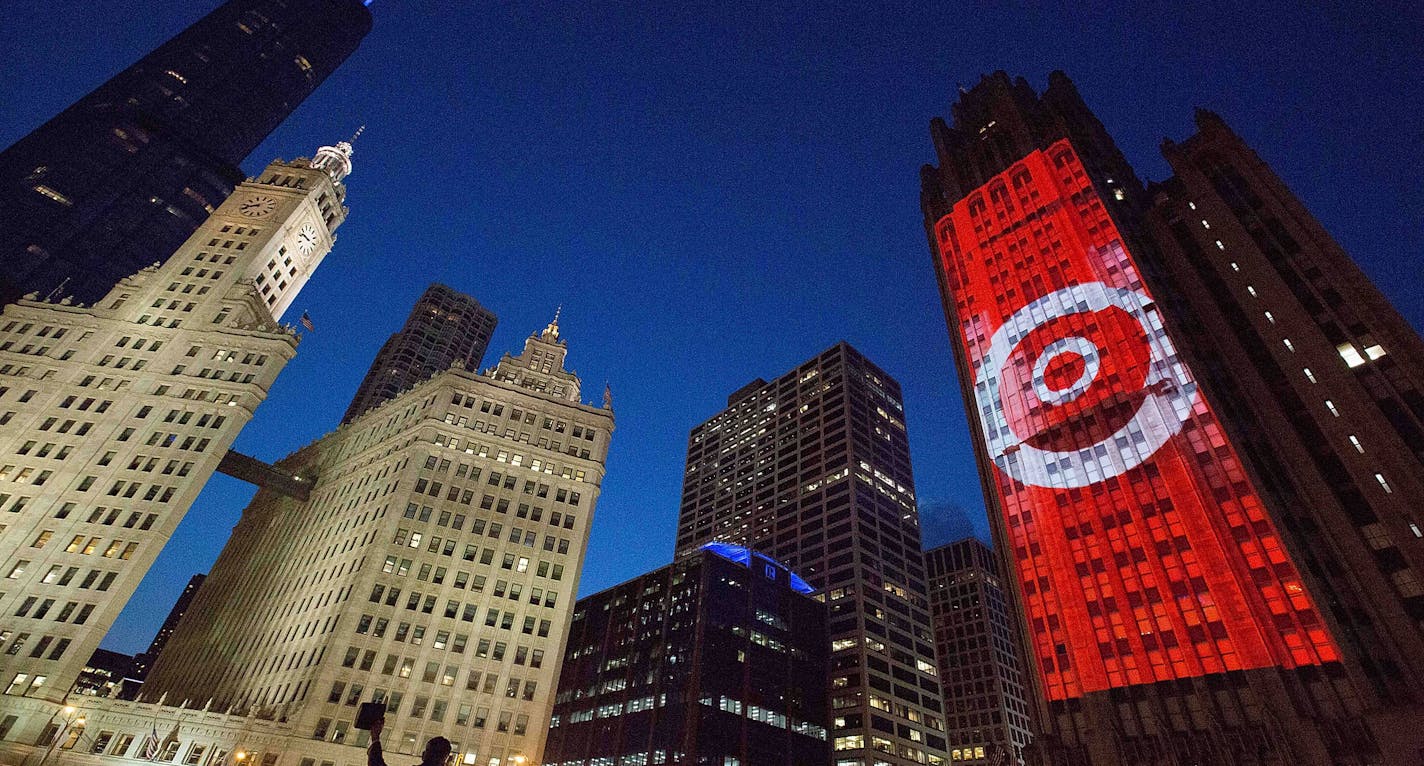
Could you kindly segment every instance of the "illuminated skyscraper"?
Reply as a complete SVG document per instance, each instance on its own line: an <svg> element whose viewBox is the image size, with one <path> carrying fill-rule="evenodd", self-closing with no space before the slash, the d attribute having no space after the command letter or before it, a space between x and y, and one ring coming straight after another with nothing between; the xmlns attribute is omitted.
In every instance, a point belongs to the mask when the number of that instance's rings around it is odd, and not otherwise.
<svg viewBox="0 0 1424 766"><path fill-rule="evenodd" d="M585 766L589 764L743 764L761 766L824 766L828 760L826 607L813 598L808 584L776 562L738 546L713 543L676 562L578 601L572 621L544 761L548 766Z"/></svg>
<svg viewBox="0 0 1424 766"><path fill-rule="evenodd" d="M1157 208L1066 77L1056 72L1043 95L999 72L961 96L952 125L931 124L940 165L924 168L922 203L967 408L978 428L976 446L1000 555L1014 571L1039 707L1040 752L1068 763L1414 763L1424 727L1417 696L1424 685L1416 564L1424 553L1409 498L1424 492L1411 436L1419 427L1409 397L1422 380L1418 339L1281 183L1213 117L1203 121L1203 136L1166 150L1180 177L1156 188Z"/></svg>
<svg viewBox="0 0 1424 766"><path fill-rule="evenodd" d="M472 297L440 284L431 284L415 305L402 328L387 339L371 364L342 420L346 423L457 362L466 370L477 371L497 322L496 316Z"/></svg>
<svg viewBox="0 0 1424 766"><path fill-rule="evenodd" d="M702 545L715 540L745 546L784 562L824 594L829 607L828 631L831 641L831 739L836 766L944 763L945 744L940 691L927 601L924 564L904 413L898 383L847 343L839 343L771 382L757 379L730 395L727 407L690 433L677 538L677 555L691 555Z"/></svg>
<svg viewBox="0 0 1424 766"><path fill-rule="evenodd" d="M245 177L237 165L353 52L371 26L371 15L360 0L230 0L0 153L0 304L31 292L93 304L124 277L170 256Z"/></svg>
<svg viewBox="0 0 1424 766"><path fill-rule="evenodd" d="M318 477L307 500L261 490L247 508L189 610L204 619L182 621L145 682L144 699L212 699L216 708L291 722L304 738L343 746L357 758L368 734L353 727L359 703L377 699L388 703L385 745L388 753L418 754L426 739L439 734L453 741L463 763L495 766L540 762L563 648L614 422L610 403L601 408L581 402L579 379L563 365L569 348L552 322L484 375L451 367L278 462L282 470Z"/></svg>
<svg viewBox="0 0 1424 766"><path fill-rule="evenodd" d="M1028 708L1014 615L1005 594L995 557L985 544L972 536L925 552L929 583L929 596L940 674L944 688L947 729L951 762L989 766L1009 766L1023 762L1021 754L1031 740Z"/></svg>
<svg viewBox="0 0 1424 766"><path fill-rule="evenodd" d="M121 281L96 307L22 299L0 311L0 528L0 694L60 701L183 518L222 457L296 351L298 336L278 320L329 252L346 212L344 180L352 169L350 144L320 147L314 158L272 162L258 178L244 182L162 266L151 266ZM32 743L49 714L38 713L14 725Z"/></svg>

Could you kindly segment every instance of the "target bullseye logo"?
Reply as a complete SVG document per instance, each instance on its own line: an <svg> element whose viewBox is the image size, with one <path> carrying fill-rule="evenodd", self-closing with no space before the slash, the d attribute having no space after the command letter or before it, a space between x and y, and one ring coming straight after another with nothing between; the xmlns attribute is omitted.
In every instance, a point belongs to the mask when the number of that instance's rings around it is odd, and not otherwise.
<svg viewBox="0 0 1424 766"><path fill-rule="evenodd" d="M981 357L975 391L989 453L998 467L1015 480L1028 485L1055 488L1086 487L1141 465L1179 431L1194 406L1199 391L1187 368L1180 362L1149 296L1139 291L1094 282L1069 286L1031 302L1010 316L993 335L986 353ZM1147 369L1139 390L1107 392L1141 400L1135 412L1116 431L1093 444L1076 444L1068 451L1030 444L1031 435L1016 431L1009 413L1031 410L1030 402L1005 403L1004 394L1028 399L1029 394L1004 384L1009 364L1022 342L1041 327L1096 326L1092 315L1114 309L1124 312L1140 329L1129 337L1104 336L1108 343L1145 343ZM1045 407L1068 407L1106 385L1104 360L1113 356L1110 349L1100 348L1086 333L1066 335L1046 343L1032 360L1029 390Z"/></svg>

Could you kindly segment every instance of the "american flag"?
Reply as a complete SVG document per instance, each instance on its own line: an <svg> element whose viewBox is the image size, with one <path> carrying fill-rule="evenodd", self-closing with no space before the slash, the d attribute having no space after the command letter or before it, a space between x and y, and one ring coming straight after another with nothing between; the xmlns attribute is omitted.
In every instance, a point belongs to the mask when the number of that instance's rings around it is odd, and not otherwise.
<svg viewBox="0 0 1424 766"><path fill-rule="evenodd" d="M302 326L308 331L314 331L314 324L308 313L304 311L299 320Z"/></svg>
<svg viewBox="0 0 1424 766"><path fill-rule="evenodd" d="M141 749L141 759L152 761L156 760L159 754L160 742L155 721L151 733L146 736Z"/></svg>

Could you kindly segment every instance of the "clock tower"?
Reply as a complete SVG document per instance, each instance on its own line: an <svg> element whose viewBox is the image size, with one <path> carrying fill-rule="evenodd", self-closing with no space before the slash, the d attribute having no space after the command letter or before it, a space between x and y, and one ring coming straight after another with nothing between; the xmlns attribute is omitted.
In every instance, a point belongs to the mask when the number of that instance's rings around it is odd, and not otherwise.
<svg viewBox="0 0 1424 766"><path fill-rule="evenodd" d="M346 191L343 181L351 171L352 143L343 141L319 149L313 159L275 160L256 177L245 181L149 279L144 271L121 282L99 305L114 308L129 306L147 318L139 322L169 327L213 324L229 327L259 327L279 321L333 245L335 229L344 221L347 211L343 204Z"/></svg>
<svg viewBox="0 0 1424 766"><path fill-rule="evenodd" d="M0 692L16 719L6 740L36 741L97 645L298 346L296 332L278 322L332 246L335 230L346 218L344 178L351 172L351 143L322 147L312 159L272 162L258 177L245 181L167 260L124 278L93 307L31 295L0 310L0 470L0 650ZM23 709L10 703L26 697Z"/></svg>

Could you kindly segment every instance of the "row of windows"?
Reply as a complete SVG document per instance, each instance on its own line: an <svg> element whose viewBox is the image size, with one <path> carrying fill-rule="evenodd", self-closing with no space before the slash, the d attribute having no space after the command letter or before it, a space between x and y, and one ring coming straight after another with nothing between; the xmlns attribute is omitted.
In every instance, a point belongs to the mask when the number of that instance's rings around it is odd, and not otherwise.
<svg viewBox="0 0 1424 766"><path fill-rule="evenodd" d="M484 593L487 581L486 575L475 574L472 579L468 572L459 571L453 579L453 586L458 589L468 588L473 593ZM433 567L428 563L421 563L417 573L417 580L428 581L438 586L446 581L447 571L446 567ZM496 581L493 590L494 597L506 597L512 600L520 600L524 586L517 582L511 583L501 579ZM382 571L406 577L413 563L410 559L399 559L394 555L386 557ZM557 601L557 593L551 590L546 592L541 588L533 587L530 594L530 604L554 607ZM375 584L370 598L370 602L379 602L383 593L387 593L387 604L392 606L395 597L399 595L399 589L393 587L388 594L384 584Z"/></svg>
<svg viewBox="0 0 1424 766"><path fill-rule="evenodd" d="M436 516L430 506L419 506L409 503L403 517L428 523L434 514L438 526L451 528L457 531L463 531L466 515L443 510ZM534 522L542 521L544 509L536 506L532 508L527 504L521 502L516 509L516 518L527 518ZM555 527L561 526L565 529L573 529L576 522L575 515L553 511L549 523ZM472 492L452 486L446 500L469 505L473 500ZM509 502L502 499L498 504L494 504L494 497L485 495L481 499L481 508L487 510L493 507L502 513L508 513ZM472 524L472 533L483 534L485 521L477 518ZM566 491L560 490L560 502L569 497ZM576 492L572 494L572 502L577 503L579 496ZM417 482L417 492L421 485Z"/></svg>
<svg viewBox="0 0 1424 766"><path fill-rule="evenodd" d="M533 425L539 421L536 413L532 411L527 412L511 407L510 420L514 423ZM548 417L544 417L540 426L543 430L551 430L555 433L565 433L569 424L564 421ZM488 400L479 401L480 407L478 411L502 418L505 406ZM593 428L574 424L570 432L573 437L593 441L597 431ZM452 404L468 409L472 408L477 399L457 393L452 395Z"/></svg>
<svg viewBox="0 0 1424 766"><path fill-rule="evenodd" d="M154 431L145 442L145 446L152 446L161 448L174 447L183 450L203 452L210 443L210 439L205 437L185 436L179 441L180 433L173 432Z"/></svg>
<svg viewBox="0 0 1424 766"><path fill-rule="evenodd" d="M364 613L358 621L355 632L362 635L369 633L378 638L383 637L390 623L389 618L379 618ZM457 619L472 623L476 620L478 605L448 600L443 613L444 618ZM513 630L516 612L488 607L485 615L484 626L504 630ZM408 595L404 609L433 615L438 600L436 596L412 592ZM521 628L523 634L547 637L551 628L551 621L530 616L524 616ZM386 606L394 606L397 601L387 594ZM417 626L417 630L423 638L425 628ZM400 589L392 589L392 593L399 597ZM399 628L395 635L401 636Z"/></svg>
<svg viewBox="0 0 1424 766"><path fill-rule="evenodd" d="M457 726L469 726L480 729L487 729L490 709L469 704L459 704L453 720ZM321 718L313 732L313 739L322 740L329 738L332 742L344 743L350 732L349 723L344 721L334 722L328 718ZM444 700L435 700L432 704L428 697L417 697L412 708L412 717L419 718L427 717L426 705L429 705L428 719L435 722L443 722L449 711L449 703ZM527 733L529 715L506 711L499 714L495 728L497 732L522 736ZM403 733L398 746L401 752L417 752L417 738L416 731L408 730ZM390 711L392 700L399 701L400 693L393 692L387 697L378 697L377 701L386 701ZM459 743L452 741L452 751L460 752ZM366 739L365 731L360 733L357 745ZM303 759L302 766L311 766L312 759ZM501 763L501 759L493 758L490 763Z"/></svg>
<svg viewBox="0 0 1424 766"><path fill-rule="evenodd" d="M6 333L27 334L35 325L30 322L22 322L17 320L8 322L0 331ZM67 328L45 325L34 335L39 338L48 337L53 340L61 339L67 332Z"/></svg>
<svg viewBox="0 0 1424 766"><path fill-rule="evenodd" d="M529 432L506 428L501 434L499 424L476 419L472 420L454 413L447 413L444 420L445 424L469 428L478 432L528 444L532 444L542 449L550 449L556 452L562 451L566 454L584 459L591 459L591 450L571 444L564 448L559 441L552 441L547 437L537 437L537 443ZM542 470L546 473L554 473L553 462L546 463L536 458L531 463L530 470ZM509 462L516 466L521 465L525 456L516 453ZM472 452L477 449L482 456L488 455L487 448L472 445L466 452ZM568 467L561 472L565 478L572 478ZM456 442L444 446L457 447ZM506 454L506 458L512 457Z"/></svg>
<svg viewBox="0 0 1424 766"><path fill-rule="evenodd" d="M35 637L29 632L15 632L10 630L0 629L0 646L4 646L8 639L10 644L3 650L6 655L17 656L28 647L27 657L34 659L42 658L50 660L59 660L71 644L71 638L59 638L49 635ZM10 688L19 687L20 691L8 691L5 693L30 693L45 683L45 676L37 676L27 681L20 677L26 674L17 674L10 684ZM32 644L30 638L36 638Z"/></svg>
<svg viewBox="0 0 1424 766"><path fill-rule="evenodd" d="M420 678L421 682L450 687L455 685L459 670L458 666L450 665L441 666L440 662L428 662ZM362 701L363 685L355 683L349 685L344 681L335 681L327 699L328 704L343 704L353 706ZM498 673L472 670L468 673L465 687L467 691L489 694L496 694L499 677ZM535 680L524 680L512 676L506 679L504 694L507 698L534 701L539 683ZM400 658L395 655L389 655L381 674L406 679L413 677L414 660L409 657ZM419 702L423 697L417 697L417 704L410 713L410 717L421 718L424 711ZM387 714L392 715L398 712L397 707L388 702Z"/></svg>
<svg viewBox="0 0 1424 766"><path fill-rule="evenodd" d="M84 589L94 588L99 591L107 591L117 576L117 572L107 572L100 570L90 570L77 587ZM79 571L78 567L54 564L40 581L44 584L54 584L67 587ZM20 579L33 563L28 560L20 560L14 564L5 578L10 579ZM4 532L4 526L0 526L0 532Z"/></svg>
<svg viewBox="0 0 1424 766"><path fill-rule="evenodd" d="M464 654L468 646L469 635L437 630L432 642L432 648L439 650L448 650L455 654ZM349 646L342 662L342 667L358 669L362 671L372 671L377 652L370 649L363 650L356 646ZM508 646L506 642L482 638L477 641L473 657L503 662L508 652ZM545 653L543 649L518 644L512 657L513 664L538 669L542 667ZM414 660L408 657L402 658L392 654L387 656L384 666L380 672L384 675L398 675L402 678L410 678ZM424 627L401 623L393 637L397 641L405 641L408 636L411 644L420 645L424 638ZM434 669L438 670L438 663L430 663L427 667L427 681L434 682ZM443 685L452 685L457 666L446 666L446 673L453 679Z"/></svg>
<svg viewBox="0 0 1424 766"><path fill-rule="evenodd" d="M57 603L56 599L50 598L42 599L36 596L27 596L13 615L17 617L26 617L36 620L42 620L49 616L51 608ZM72 616L74 625L81 625L85 623L95 608L95 604L83 604L73 601L69 601L55 613L52 620L62 623L69 622Z"/></svg>
<svg viewBox="0 0 1424 766"><path fill-rule="evenodd" d="M457 546L456 539L431 536L426 548L428 552L453 557ZM397 530L393 543L419 549L425 537L424 533L402 527ZM485 548L482 553L477 545L466 543L462 556L464 561L475 561L477 553L481 564L492 564L495 549ZM475 519L471 526L471 532L478 535L482 530L487 537L499 540L503 531L503 525L493 521L486 527L483 519ZM544 550L561 555L568 553L572 542L566 538L556 538L552 535L545 535ZM517 557L512 553L505 553L501 566L505 569L515 569L520 572L527 571L530 559L526 557ZM510 542L516 542L513 532L518 531L523 535L517 542L526 547L534 547L536 534L533 530L523 530L513 526Z"/></svg>

